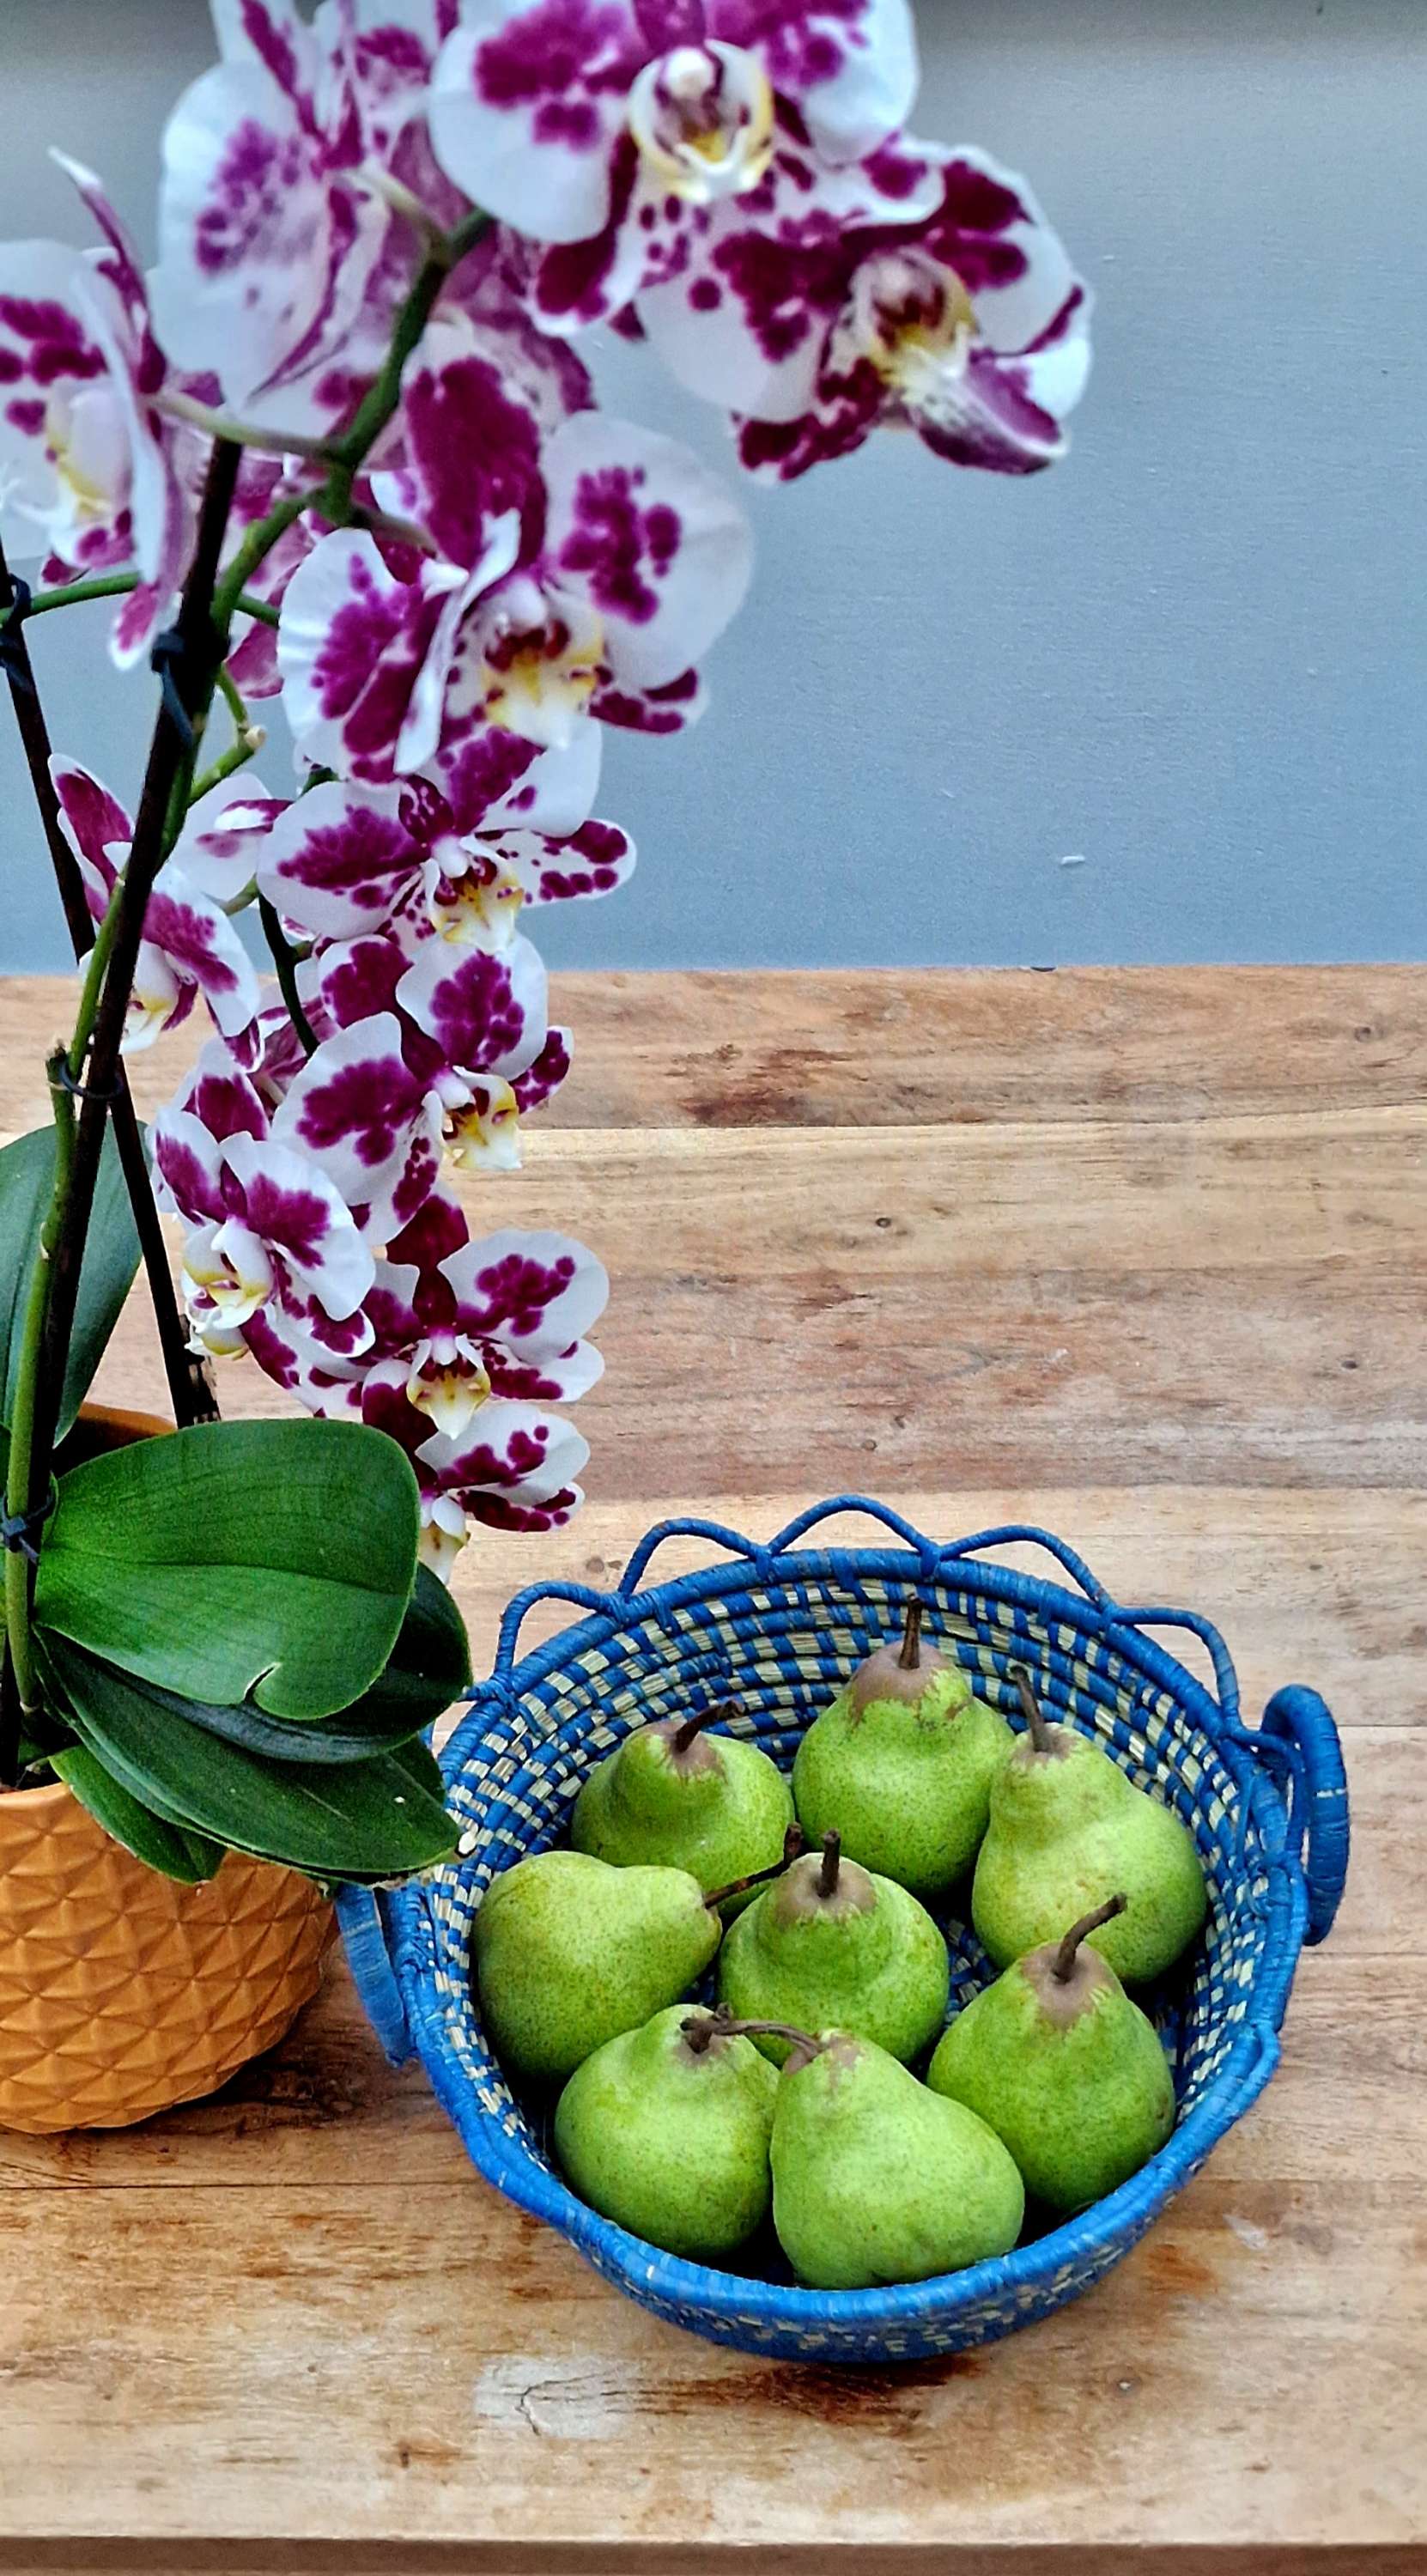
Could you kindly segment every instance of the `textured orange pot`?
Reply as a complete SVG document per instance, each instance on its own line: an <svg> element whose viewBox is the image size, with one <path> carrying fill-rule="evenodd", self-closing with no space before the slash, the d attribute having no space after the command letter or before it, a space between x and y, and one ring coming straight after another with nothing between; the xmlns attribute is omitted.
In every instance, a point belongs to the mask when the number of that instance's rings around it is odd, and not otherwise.
<svg viewBox="0 0 1427 2576"><path fill-rule="evenodd" d="M230 1854L210 1883L182 1886L148 1869L112 1840L62 1785L0 1795L0 2126L34 2133L125 2125L214 2090L244 2062L277 2042L319 1983L322 1957L334 1933L332 1909L311 1882L295 1872ZM88 1449L162 1433L170 1427L154 1418L87 1407L82 1437Z"/></svg>

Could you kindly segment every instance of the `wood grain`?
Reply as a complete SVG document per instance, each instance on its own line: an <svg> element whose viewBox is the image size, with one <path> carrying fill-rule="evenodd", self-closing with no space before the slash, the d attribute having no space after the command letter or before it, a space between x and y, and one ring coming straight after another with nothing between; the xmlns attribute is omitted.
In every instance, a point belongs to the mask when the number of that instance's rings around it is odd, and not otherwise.
<svg viewBox="0 0 1427 2576"><path fill-rule="evenodd" d="M1427 2111L1427 1661L1424 1326L1427 1309L1427 972L1356 968L1125 974L564 978L556 1008L576 1029L576 1071L519 1177L472 1198L480 1223L554 1223L588 1234L614 1273L605 1382L580 1409L594 1449L585 1514L542 1542L492 1535L465 1552L457 1587L483 1665L511 1591L537 1577L610 1584L647 1523L694 1510L765 1538L818 1492L875 1491L938 1536L1020 1519L1061 1529L1121 1600L1179 1598L1214 1618L1234 1647L1248 1720L1287 1678L1321 1687L1342 1725L1354 1799L1354 1870L1332 1943L1302 1961L1275 2083L1136 2253L1092 2297L1002 2345L925 2368L843 2373L758 2364L657 2326L478 2181L417 2068L386 2068L340 1967L286 2045L211 2102L112 2137L0 2140L0 2570L263 2570L710 2571L733 2553L752 2576L833 2560L945 2576L1222 2576L1427 2567ZM33 979L0 985L0 1134L44 1114L37 1064L66 992ZM103 1391L132 1404L160 1401L159 1362L137 1298L104 1365ZM141 1108L161 1101L186 1059L182 1041L134 1061ZM240 1365L222 1375L226 1410L271 1410L275 1393ZM669 1572L706 1550L671 1541Z"/></svg>

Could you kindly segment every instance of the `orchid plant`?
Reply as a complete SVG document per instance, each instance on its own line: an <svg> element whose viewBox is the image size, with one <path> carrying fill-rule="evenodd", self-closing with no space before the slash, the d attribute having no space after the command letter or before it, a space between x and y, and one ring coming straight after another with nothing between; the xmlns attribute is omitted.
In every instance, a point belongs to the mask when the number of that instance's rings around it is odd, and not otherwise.
<svg viewBox="0 0 1427 2576"><path fill-rule="evenodd" d="M12 559L42 558L37 589L0 570L3 658L84 979L72 1038L49 1059L54 1127L0 1156L0 1254L8 1279L5 1780L58 1776L154 1865L201 1877L229 1843L358 1880L424 1865L450 1845L423 1727L466 1678L464 1635L441 1584L473 1523L538 1532L574 1512L586 1445L557 1410L594 1383L606 1274L584 1246L552 1233L472 1233L452 1175L498 1176L571 1061L529 928L545 906L603 897L634 867L628 835L594 813L605 727L675 735L702 709L701 661L745 596L752 545L737 499L684 447L600 409L583 350L595 325L624 334L728 415L743 469L787 481L898 426L953 463L1024 475L1057 458L1088 367L1088 295L1025 185L980 153L910 139L917 56L906 0L321 0L212 0L220 59L179 101L164 136L157 269L148 277L96 178L65 160L97 245L28 241L0 251L0 532ZM112 657L162 682L144 787L134 816L79 760L50 751L26 640L36 617L112 596ZM70 1424L140 1257L158 1309L179 1436L76 1462ZM143 1150L121 1058L202 1007L212 1030ZM218 1425L204 1357L245 1351L312 1419ZM296 751L292 787L258 784L262 701L279 699ZM174 1307L154 1204L180 1221L184 1321ZM235 923L251 905L278 974L273 1000Z"/></svg>

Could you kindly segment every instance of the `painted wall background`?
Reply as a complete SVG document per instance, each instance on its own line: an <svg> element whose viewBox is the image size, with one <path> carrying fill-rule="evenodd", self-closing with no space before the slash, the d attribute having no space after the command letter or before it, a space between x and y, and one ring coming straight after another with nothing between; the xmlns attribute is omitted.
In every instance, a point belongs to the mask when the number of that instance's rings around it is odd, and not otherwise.
<svg viewBox="0 0 1427 2576"><path fill-rule="evenodd" d="M674 745L610 741L600 805L637 834L642 863L625 893L540 928L550 962L631 965L990 963L1409 957L1427 954L1427 12L1418 0L921 0L924 132L979 143L1029 175L1099 295L1097 364L1068 463L1024 487L956 473L894 437L781 493L745 487L761 549L754 597L709 664L715 703L701 727ZM0 0L0 237L77 230L66 184L42 157L51 139L93 164L147 242L160 126L176 91L212 58L205 0ZM121 682L102 658L102 610L47 621L34 638L56 739L126 792L136 783L146 682ZM7 722L0 725L0 968L59 967L66 953ZM731 465L722 429L637 352L615 346L601 365L607 400ZM258 766L280 788L289 755L276 745Z"/></svg>

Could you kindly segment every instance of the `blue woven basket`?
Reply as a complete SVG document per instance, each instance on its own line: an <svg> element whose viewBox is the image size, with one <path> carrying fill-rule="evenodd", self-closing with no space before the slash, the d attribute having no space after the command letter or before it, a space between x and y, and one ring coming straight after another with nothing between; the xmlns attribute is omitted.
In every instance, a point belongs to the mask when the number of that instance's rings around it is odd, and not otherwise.
<svg viewBox="0 0 1427 2576"><path fill-rule="evenodd" d="M765 1547L703 1520L663 1523L642 1540L614 1593L546 1583L519 1594L505 1615L494 1669L444 1751L449 1800L475 1848L423 1882L376 1897L352 1890L340 1902L350 1961L372 2021L395 2063L416 2049L481 2174L512 2199L563 2231L606 2277L667 2320L754 2353L856 2363L944 2354L1003 2335L1092 2286L1132 2245L1268 2081L1299 1948L1326 1935L1341 1895L1348 1854L1347 1792L1336 1728L1321 1698L1301 1686L1278 1691L1256 1732L1241 1724L1234 1671L1219 1635L1203 1618L1159 1608L1121 1610L1062 1542L1034 1528L1004 1527L938 1546L881 1504L846 1495L807 1510ZM563 1837L580 1779L637 1723L736 1694L747 1731L787 1765L803 1730L870 1645L893 1628L914 1591L923 1603L928 1633L1016 1723L1007 1665L1025 1663L1049 1714L1094 1736L1136 1781L1176 1807L1193 1829L1210 1887L1210 1919L1198 1952L1154 2004L1175 2069L1180 2119L1168 2146L1114 2195L1005 2257L916 2285L825 2295L762 2274L713 2271L663 2254L601 2218L566 2189L547 2154L545 2114L517 2100L486 2044L471 1995L468 1955L472 1914L492 1875ZM871 1514L902 1544L861 1550L798 1547L819 1520L851 1509ZM645 1590L654 1550L669 1536L707 1538L733 1558ZM588 1615L517 1663L520 1625L536 1602L574 1603ZM1074 1590L981 1561L987 1549L1027 1541L1049 1551ZM949 1917L954 2007L992 1974L970 1931ZM1143 1633L1147 1628L1189 1630L1207 1651L1215 1686L1207 1687Z"/></svg>

